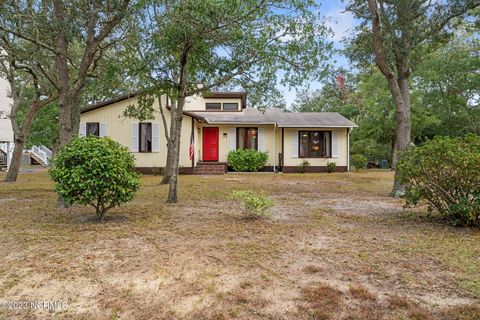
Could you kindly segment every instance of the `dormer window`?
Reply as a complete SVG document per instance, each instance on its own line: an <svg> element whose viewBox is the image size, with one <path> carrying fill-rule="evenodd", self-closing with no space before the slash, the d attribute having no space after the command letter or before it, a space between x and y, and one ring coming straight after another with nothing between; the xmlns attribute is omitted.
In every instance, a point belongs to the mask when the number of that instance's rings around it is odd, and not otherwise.
<svg viewBox="0 0 480 320"><path fill-rule="evenodd" d="M238 109L238 103L223 103L223 110L226 111L237 111Z"/></svg>
<svg viewBox="0 0 480 320"><path fill-rule="evenodd" d="M237 103L230 103L232 102L226 103L212 103L208 102L210 103L206 103L206 110L215 111L238 111L239 109L239 104Z"/></svg>
<svg viewBox="0 0 480 320"><path fill-rule="evenodd" d="M221 110L221 103L206 103L206 110Z"/></svg>

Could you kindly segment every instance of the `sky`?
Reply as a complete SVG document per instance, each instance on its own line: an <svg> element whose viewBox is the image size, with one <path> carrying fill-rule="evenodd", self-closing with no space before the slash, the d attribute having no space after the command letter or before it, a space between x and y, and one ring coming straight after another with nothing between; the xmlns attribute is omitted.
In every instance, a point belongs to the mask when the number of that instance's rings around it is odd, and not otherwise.
<svg viewBox="0 0 480 320"><path fill-rule="evenodd" d="M327 19L327 26L331 29L333 33L329 39L333 44L335 48L340 50L343 49L343 45L341 41L357 24L352 14L348 12L343 12L345 9L345 4L340 0L326 0L322 2L320 10L321 14ZM288 107L295 101L296 95L296 89L289 90L281 86L279 87L283 92L285 101ZM349 63L345 56L338 54L331 57L335 62L335 66L348 68ZM321 88L322 84L320 81L309 82L309 90L312 91Z"/></svg>

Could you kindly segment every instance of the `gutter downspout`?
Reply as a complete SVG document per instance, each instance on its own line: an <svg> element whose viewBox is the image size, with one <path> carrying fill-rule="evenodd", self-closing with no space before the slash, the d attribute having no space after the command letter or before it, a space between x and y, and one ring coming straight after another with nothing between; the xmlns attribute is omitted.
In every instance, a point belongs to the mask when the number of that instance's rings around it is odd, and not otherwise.
<svg viewBox="0 0 480 320"><path fill-rule="evenodd" d="M273 137L273 157L274 155L273 162L273 172L276 172L276 140L276 124L274 124Z"/></svg>
<svg viewBox="0 0 480 320"><path fill-rule="evenodd" d="M350 133L353 128L347 128L347 172L350 171Z"/></svg>

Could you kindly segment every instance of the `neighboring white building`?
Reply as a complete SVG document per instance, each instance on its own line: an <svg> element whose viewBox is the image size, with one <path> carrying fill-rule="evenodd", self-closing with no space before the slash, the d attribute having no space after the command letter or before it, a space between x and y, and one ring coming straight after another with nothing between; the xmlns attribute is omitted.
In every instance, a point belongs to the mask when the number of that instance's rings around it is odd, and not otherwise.
<svg viewBox="0 0 480 320"><path fill-rule="evenodd" d="M8 116L10 112L12 104L12 100L9 96L10 88L9 83L7 80L0 78L0 155L2 154L7 156L6 164L8 169L13 150L13 132L10 120Z"/></svg>

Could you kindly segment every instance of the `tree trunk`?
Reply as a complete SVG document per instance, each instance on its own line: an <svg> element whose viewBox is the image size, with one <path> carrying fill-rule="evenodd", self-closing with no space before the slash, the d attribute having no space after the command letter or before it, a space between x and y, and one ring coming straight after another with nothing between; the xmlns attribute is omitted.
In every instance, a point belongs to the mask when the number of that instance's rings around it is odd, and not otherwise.
<svg viewBox="0 0 480 320"><path fill-rule="evenodd" d="M161 182L162 185L170 183L170 179L172 174L173 158L172 154L173 152L172 143L169 138L167 141L167 154L166 165L163 171L163 176Z"/></svg>
<svg viewBox="0 0 480 320"><path fill-rule="evenodd" d="M180 147L181 131L183 115L183 105L185 101L185 98L179 98L178 105L172 116L172 121L176 122L174 129L171 136L172 142L171 163L171 167L169 187L169 192L167 200L167 203L178 203L177 188L178 183L179 161ZM179 109L182 104L181 110Z"/></svg>
<svg viewBox="0 0 480 320"><path fill-rule="evenodd" d="M396 106L396 120L395 143L392 162L392 167L396 169L396 165L401 156L401 153L405 151L410 147L411 141L411 109L410 94L408 86L408 80L405 76L397 80L402 97L403 104ZM394 184L392 189L391 196L395 197L399 197L403 195L405 191L405 187L400 182L398 169L395 171Z"/></svg>
<svg viewBox="0 0 480 320"><path fill-rule="evenodd" d="M7 174L4 181L7 182L15 182L17 179L21 163L22 156L25 143L25 141L21 138L15 138L15 143L11 161Z"/></svg>
<svg viewBox="0 0 480 320"><path fill-rule="evenodd" d="M38 100L34 99L27 113L21 130L19 125L17 121L17 113L19 109L15 108L14 112L11 116L12 127L14 130L14 138L15 144L13 153L11 161L8 172L5 178L5 182L14 182L17 180L19 169L20 169L23 151L26 142L27 142L34 118L41 105Z"/></svg>

